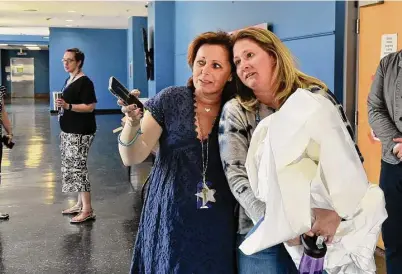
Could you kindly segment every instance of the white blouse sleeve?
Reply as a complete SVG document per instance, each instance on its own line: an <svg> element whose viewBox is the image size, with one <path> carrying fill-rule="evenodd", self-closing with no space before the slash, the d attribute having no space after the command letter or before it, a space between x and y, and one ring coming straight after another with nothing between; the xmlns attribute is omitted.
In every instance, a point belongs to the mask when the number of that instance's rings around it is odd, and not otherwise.
<svg viewBox="0 0 402 274"><path fill-rule="evenodd" d="M312 114L306 124L306 127L311 137L319 146L319 167L321 170L321 179L331 198L333 207L340 217L347 219L352 218L358 207L369 186L367 177L359 156L355 148L355 144L347 130L335 106L327 99L323 97L317 98L320 102L321 106Z"/></svg>

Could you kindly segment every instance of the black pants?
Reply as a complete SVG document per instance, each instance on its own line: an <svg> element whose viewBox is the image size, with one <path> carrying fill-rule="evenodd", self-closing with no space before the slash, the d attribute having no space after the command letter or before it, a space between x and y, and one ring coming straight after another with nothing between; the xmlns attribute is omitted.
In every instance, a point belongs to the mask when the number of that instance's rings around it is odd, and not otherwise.
<svg viewBox="0 0 402 274"><path fill-rule="evenodd" d="M389 164L383 161L381 163L380 186L383 191L385 196L386 208L388 215L388 217L383 224L382 229L383 237L385 248L387 273L390 274L402 273L402 198L402 163L395 165Z"/></svg>

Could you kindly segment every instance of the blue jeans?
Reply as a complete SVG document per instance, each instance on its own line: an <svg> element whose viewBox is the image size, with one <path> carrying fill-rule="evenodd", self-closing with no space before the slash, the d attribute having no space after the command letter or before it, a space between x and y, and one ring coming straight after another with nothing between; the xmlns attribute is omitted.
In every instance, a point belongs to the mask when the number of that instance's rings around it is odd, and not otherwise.
<svg viewBox="0 0 402 274"><path fill-rule="evenodd" d="M237 251L237 258L238 274L281 274L297 274L298 272L296 267L293 261L285 248L282 244L277 245L259 252L252 255L246 255L238 248ZM237 247L244 241L245 235L238 234L237 239Z"/></svg>

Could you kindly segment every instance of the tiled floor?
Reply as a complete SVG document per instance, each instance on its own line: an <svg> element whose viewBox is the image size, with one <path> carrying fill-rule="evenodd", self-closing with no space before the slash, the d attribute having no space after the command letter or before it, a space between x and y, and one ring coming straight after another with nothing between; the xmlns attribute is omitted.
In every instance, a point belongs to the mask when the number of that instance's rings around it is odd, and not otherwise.
<svg viewBox="0 0 402 274"><path fill-rule="evenodd" d="M0 273L13 274L32 273L45 274L128 273L132 252L132 248L141 210L141 183L146 179L151 165L149 161L134 168L131 175L133 186L129 182L127 169L123 166L117 149L116 136L111 131L120 125L120 115L97 115L98 130L89 157L89 172L92 185L93 204L97 217L96 221L78 225L70 225L68 217L61 216L61 210L74 204L75 196L61 193L59 144L58 135L60 131L56 116L49 116L48 103L19 99L7 105L14 128L16 146L12 150L4 149L0 190L0 211L10 213L10 220L0 222ZM384 259L377 255L378 274L385 274Z"/></svg>
<svg viewBox="0 0 402 274"><path fill-rule="evenodd" d="M50 116L47 103L35 103L30 100L16 100L6 106L13 123L16 145L12 150L4 149L0 190L0 211L10 213L10 220L0 222L0 273L18 274L23 273L106 273L128 273L132 252L133 241L141 209L138 192L135 192L128 179L128 170L122 164L117 148L116 136L111 131L120 125L120 115L97 115L98 129L89 157L89 174L92 185L93 206L97 215L96 221L78 225L69 224L69 218L61 215L61 210L74 204L76 196L62 193L60 183L59 128L56 116Z"/></svg>

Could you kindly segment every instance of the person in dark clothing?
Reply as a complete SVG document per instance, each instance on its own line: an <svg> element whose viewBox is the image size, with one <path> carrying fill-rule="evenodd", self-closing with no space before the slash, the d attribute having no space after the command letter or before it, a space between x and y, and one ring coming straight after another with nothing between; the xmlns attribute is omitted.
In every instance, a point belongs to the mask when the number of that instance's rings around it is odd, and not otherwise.
<svg viewBox="0 0 402 274"><path fill-rule="evenodd" d="M389 54L380 60L371 88L367 101L369 123L373 131L373 135L381 141L382 148L380 177L379 184L384 193L388 217L383 224L382 229L382 234L384 242L386 259L386 266L388 274L400 273L402 266L402 236L400 232L402 225L402 149L402 107L401 84L402 50Z"/></svg>
<svg viewBox="0 0 402 274"><path fill-rule="evenodd" d="M6 129L9 144L12 140L13 136L12 130L12 126L7 114L5 106L4 100L6 96L6 87L0 85L0 119L1 123L0 132L0 136L2 136L2 128ZM4 143L0 142L0 173L1 171L1 166L3 151L3 144ZM5 213L0 213L0 219L7 219L9 218L9 214Z"/></svg>
<svg viewBox="0 0 402 274"><path fill-rule="evenodd" d="M83 73L82 69L85 58L85 54L76 48L66 50L62 60L65 70L70 76L66 81L62 91L62 98L56 101L57 106L61 108L59 120L61 129L61 143L60 148L61 152L62 192L78 192L78 202L72 207L61 212L64 214L79 214L71 219L71 223L79 223L96 218L91 203L91 197L90 193L91 189L90 182L88 177L87 162L88 153L96 132L96 121L94 111L97 101L93 82Z"/></svg>

